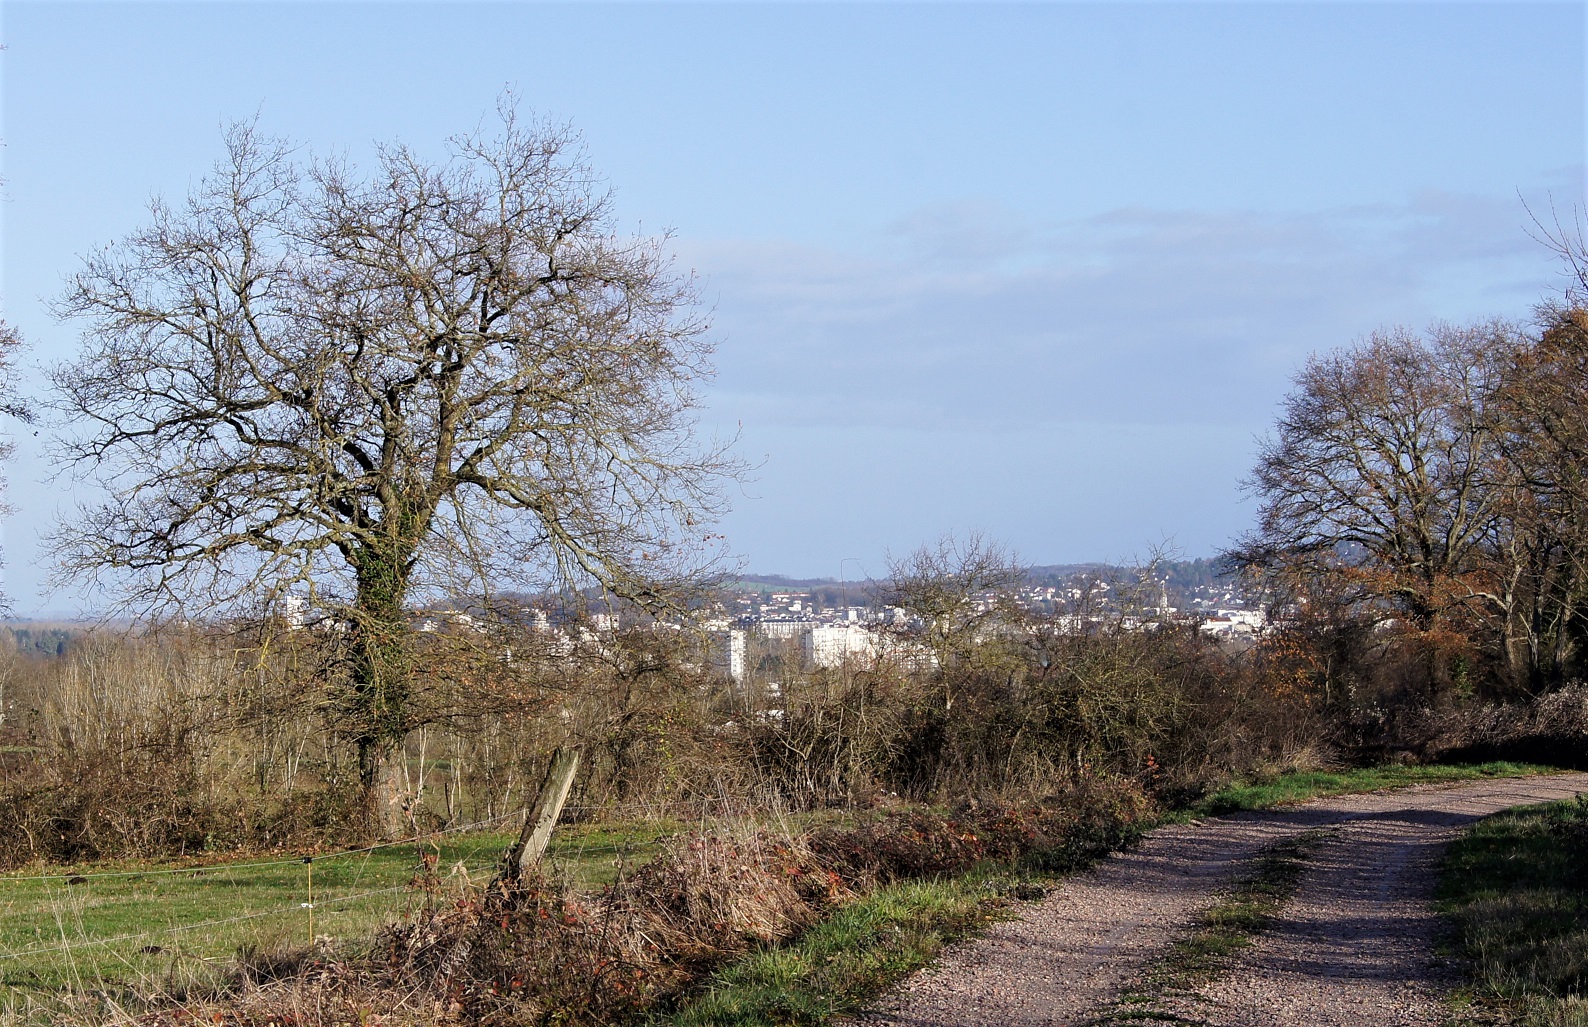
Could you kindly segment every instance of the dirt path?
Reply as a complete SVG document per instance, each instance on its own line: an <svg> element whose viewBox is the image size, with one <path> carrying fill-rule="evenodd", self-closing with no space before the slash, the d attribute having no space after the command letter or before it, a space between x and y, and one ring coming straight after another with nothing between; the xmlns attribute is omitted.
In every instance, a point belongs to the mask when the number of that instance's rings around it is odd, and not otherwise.
<svg viewBox="0 0 1588 1027"><path fill-rule="evenodd" d="M1566 798L1588 789L1588 773L1421 787L1388 793L1333 797L1297 806L1159 829L1134 851L1111 858L1087 874L1069 880L1018 918L951 952L861 1019L865 1022L930 1027L1081 1024L1093 1022L1153 955L1163 950L1260 849L1269 844L1316 828L1333 827L1331 841L1315 852L1301 886L1276 923L1229 973L1175 1011L1188 1020L1222 1027L1436 1025L1443 1019L1438 996L1443 979L1431 956L1436 920L1428 907L1434 866L1445 845L1475 820L1506 807Z"/></svg>

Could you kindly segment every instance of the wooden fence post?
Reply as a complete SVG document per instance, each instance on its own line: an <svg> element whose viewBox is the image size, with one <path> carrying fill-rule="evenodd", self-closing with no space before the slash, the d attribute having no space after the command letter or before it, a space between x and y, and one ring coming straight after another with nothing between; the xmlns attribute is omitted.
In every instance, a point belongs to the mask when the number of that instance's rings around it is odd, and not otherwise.
<svg viewBox="0 0 1588 1027"><path fill-rule="evenodd" d="M554 753L548 773L536 801L510 854L504 876L517 877L539 862L549 842L573 784L581 761L581 750L575 746L561 747Z"/></svg>

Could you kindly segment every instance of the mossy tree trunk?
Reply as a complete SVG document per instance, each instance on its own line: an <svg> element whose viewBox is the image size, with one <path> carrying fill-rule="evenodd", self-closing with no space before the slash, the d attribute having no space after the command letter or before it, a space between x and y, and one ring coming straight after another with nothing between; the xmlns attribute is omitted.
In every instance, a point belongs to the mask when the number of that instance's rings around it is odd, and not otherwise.
<svg viewBox="0 0 1588 1027"><path fill-rule="evenodd" d="M399 544L363 546L355 556L356 590L349 626L351 634L351 669L346 712L356 750L365 810L375 828L385 837L398 837L412 824L411 805L404 793L403 743L409 730L416 726L412 700L415 668L408 619L404 604L408 584L412 547Z"/></svg>

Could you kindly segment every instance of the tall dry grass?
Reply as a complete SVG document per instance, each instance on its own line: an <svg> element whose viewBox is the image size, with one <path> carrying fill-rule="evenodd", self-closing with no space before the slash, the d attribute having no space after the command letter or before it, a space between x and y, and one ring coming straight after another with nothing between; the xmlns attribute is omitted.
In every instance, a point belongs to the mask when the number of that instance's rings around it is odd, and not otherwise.
<svg viewBox="0 0 1588 1027"><path fill-rule="evenodd" d="M900 799L949 803L968 797L1018 799L1088 776L1129 776L1161 790L1191 790L1226 775L1294 759L1324 738L1316 704L1252 657L1232 654L1189 629L1134 631L1115 621L1074 633L1037 619L1006 624L937 667L884 656L831 669L801 668L789 653L770 653L747 682L733 684L714 675L700 641L686 632L638 629L552 650L530 635L423 636L417 643L413 725L397 765L409 825L415 832L501 818L529 805L553 751L576 743L586 756L567 815L667 816L721 802L765 795L796 809L863 808ZM9 751L0 756L0 861L69 860L352 840L364 834L353 754L339 717L336 639L323 634L183 629L133 634L85 632L58 659L8 653Z"/></svg>

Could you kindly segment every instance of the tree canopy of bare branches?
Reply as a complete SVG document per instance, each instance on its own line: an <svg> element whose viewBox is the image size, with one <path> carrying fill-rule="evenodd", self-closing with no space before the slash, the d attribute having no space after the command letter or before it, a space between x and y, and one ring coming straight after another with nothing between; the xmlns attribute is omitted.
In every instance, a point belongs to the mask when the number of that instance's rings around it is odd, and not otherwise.
<svg viewBox="0 0 1588 1027"><path fill-rule="evenodd" d="M904 557L888 559L888 578L879 595L885 603L903 609L919 622L919 627L911 630L931 652L943 674L945 709L952 707L954 694L952 686L953 669L975 653L984 652L982 632L1000 616L1014 611L1013 592L1025 579L1027 570L1007 548L972 531L962 536L945 534L932 544L921 546Z"/></svg>
<svg viewBox="0 0 1588 1027"><path fill-rule="evenodd" d="M1496 322L1467 328L1438 327L1425 338L1402 331L1375 335L1358 346L1311 360L1297 377L1273 436L1263 443L1249 486L1260 502L1259 525L1231 554L1247 567L1287 578L1303 593L1381 626L1394 621L1421 638L1432 670L1439 647L1463 649L1493 661L1508 684L1535 691L1568 678L1582 638L1581 612L1588 595L1588 478L1588 314L1577 308L1544 308L1536 331Z"/></svg>
<svg viewBox="0 0 1588 1027"><path fill-rule="evenodd" d="M1514 663L1524 664L1534 686L1568 673L1583 632L1582 611L1588 600L1588 311L1578 308L1546 308L1538 341L1518 355L1496 404L1503 417L1506 461L1505 529L1496 536L1506 572L1503 586L1513 614L1506 642Z"/></svg>
<svg viewBox="0 0 1588 1027"><path fill-rule="evenodd" d="M1366 598L1390 601L1389 610L1431 627L1451 600L1450 586L1477 567L1493 526L1497 497L1490 485L1498 449L1498 430L1487 409L1510 355L1519 345L1514 330L1500 323L1468 328L1439 327L1426 340L1403 330L1376 334L1353 348L1310 359L1297 377L1272 436L1263 442L1248 488L1261 501L1258 529L1244 540L1237 555L1248 564L1303 562L1321 570L1351 567Z"/></svg>
<svg viewBox="0 0 1588 1027"><path fill-rule="evenodd" d="M506 97L496 127L452 138L446 159L430 163L405 145L382 146L367 173L343 159L309 159L246 124L228 132L225 156L181 204L153 203L148 226L85 260L58 307L86 324L81 354L53 369L57 408L70 423L60 460L101 484L106 499L58 528L53 546L65 576L100 583L138 612L265 608L290 593L305 597L344 626L353 653L347 715L368 785L385 753L409 730L406 609L510 588L599 587L647 606L665 606L718 552L709 528L737 466L721 444L701 445L693 418L711 350L689 276L675 270L661 239L620 235L609 198L570 130L521 118Z"/></svg>
<svg viewBox="0 0 1588 1027"><path fill-rule="evenodd" d="M22 335L5 322L0 320L0 414L25 423L32 422L33 412L29 403L20 396L14 372L16 362L25 346ZM14 454L14 445L9 437L0 435L0 461L8 460ZM9 609L9 597L0 594L0 608ZM0 475L0 498L4 495L6 484L5 478ZM0 512L8 508L0 501Z"/></svg>

